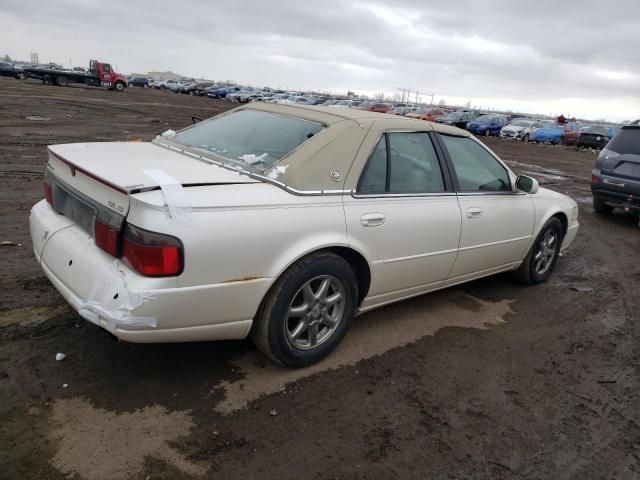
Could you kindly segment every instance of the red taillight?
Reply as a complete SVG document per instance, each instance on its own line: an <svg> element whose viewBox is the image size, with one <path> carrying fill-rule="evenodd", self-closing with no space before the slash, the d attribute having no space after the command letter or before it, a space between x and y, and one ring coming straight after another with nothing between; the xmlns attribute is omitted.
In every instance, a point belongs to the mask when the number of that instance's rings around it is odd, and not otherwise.
<svg viewBox="0 0 640 480"><path fill-rule="evenodd" d="M182 270L182 246L179 240L170 236L146 231L128 224L124 231L122 247L122 261L131 268L145 276L169 276L178 275Z"/></svg>
<svg viewBox="0 0 640 480"><path fill-rule="evenodd" d="M43 185L44 195L47 202L51 205L53 204L53 193L51 184L48 182L46 178L44 179Z"/></svg>
<svg viewBox="0 0 640 480"><path fill-rule="evenodd" d="M599 183L600 179L600 177L594 174L592 174L591 179L591 183Z"/></svg>
<svg viewBox="0 0 640 480"><path fill-rule="evenodd" d="M111 255L116 257L118 253L118 249L119 231L116 229L104 223L97 218L94 223L94 240L96 245Z"/></svg>

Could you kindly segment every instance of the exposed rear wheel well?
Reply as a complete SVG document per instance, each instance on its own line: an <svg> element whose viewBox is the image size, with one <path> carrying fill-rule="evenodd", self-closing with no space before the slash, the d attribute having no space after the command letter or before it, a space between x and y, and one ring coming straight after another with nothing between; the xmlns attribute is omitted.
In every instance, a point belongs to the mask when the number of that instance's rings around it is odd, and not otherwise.
<svg viewBox="0 0 640 480"><path fill-rule="evenodd" d="M358 297L357 304L359 306L362 301L367 296L371 280L371 274L367 260L357 251L347 247L332 247L326 249L326 250L338 255L347 261L353 270L357 278L358 284Z"/></svg>

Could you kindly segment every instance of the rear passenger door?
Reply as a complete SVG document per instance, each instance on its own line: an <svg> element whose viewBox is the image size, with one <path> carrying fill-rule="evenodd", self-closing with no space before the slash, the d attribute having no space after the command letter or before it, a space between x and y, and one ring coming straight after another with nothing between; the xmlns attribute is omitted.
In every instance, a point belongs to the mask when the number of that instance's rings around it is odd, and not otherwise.
<svg viewBox="0 0 640 480"><path fill-rule="evenodd" d="M445 151L458 197L461 213L462 223L459 252L449 279L486 274L523 259L532 236L534 224L534 206L530 195L513 190L509 173L503 164L483 145L472 137L437 134Z"/></svg>
<svg viewBox="0 0 640 480"><path fill-rule="evenodd" d="M423 132L370 132L376 139L369 138L370 157L361 172L356 172L359 178L356 192L343 198L349 242L369 259L371 268L371 283L367 299L361 304L364 308L420 293L435 287L446 279L455 261L460 233L460 209L446 168L437 156L431 133Z"/></svg>

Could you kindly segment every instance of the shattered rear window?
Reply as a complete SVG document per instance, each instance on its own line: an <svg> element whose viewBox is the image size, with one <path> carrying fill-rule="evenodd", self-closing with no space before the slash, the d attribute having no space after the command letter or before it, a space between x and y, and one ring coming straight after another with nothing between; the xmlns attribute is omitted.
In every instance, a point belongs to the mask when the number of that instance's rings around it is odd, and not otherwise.
<svg viewBox="0 0 640 480"><path fill-rule="evenodd" d="M323 124L315 122L268 112L247 109L238 111L199 123L172 136L170 141L213 154L224 159L247 164L260 171L264 171L323 129Z"/></svg>

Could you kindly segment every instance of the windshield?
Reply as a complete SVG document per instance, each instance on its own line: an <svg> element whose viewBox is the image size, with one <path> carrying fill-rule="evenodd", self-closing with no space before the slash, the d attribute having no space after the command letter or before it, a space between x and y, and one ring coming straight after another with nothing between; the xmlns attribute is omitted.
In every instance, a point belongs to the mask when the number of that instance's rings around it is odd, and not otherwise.
<svg viewBox="0 0 640 480"><path fill-rule="evenodd" d="M480 115L476 120L476 121L481 122L491 122L495 120L493 116L489 115Z"/></svg>
<svg viewBox="0 0 640 480"><path fill-rule="evenodd" d="M449 120L456 121L461 120L464 114L463 113L455 112L451 112L453 113L449 113L445 118Z"/></svg>
<svg viewBox="0 0 640 480"><path fill-rule="evenodd" d="M179 144L205 151L235 162L244 163L262 172L317 133L322 129L322 125L314 122L267 112L252 110L242 110L199 123L172 136L170 140Z"/></svg>

